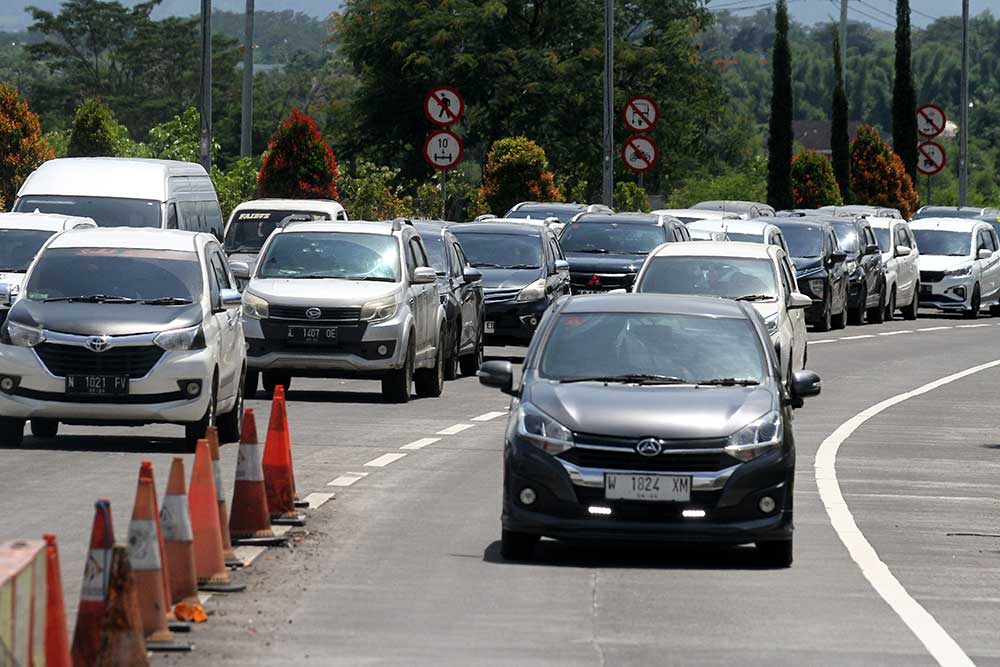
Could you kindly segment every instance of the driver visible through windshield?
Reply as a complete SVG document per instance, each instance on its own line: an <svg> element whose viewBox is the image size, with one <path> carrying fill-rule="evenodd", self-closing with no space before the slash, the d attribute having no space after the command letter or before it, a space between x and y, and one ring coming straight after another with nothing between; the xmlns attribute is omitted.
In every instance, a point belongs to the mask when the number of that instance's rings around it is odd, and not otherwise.
<svg viewBox="0 0 1000 667"><path fill-rule="evenodd" d="M398 244L394 236L379 234L344 232L297 232L277 235L268 247L257 274L259 278L368 280L375 281L396 282L400 281L400 268Z"/></svg>

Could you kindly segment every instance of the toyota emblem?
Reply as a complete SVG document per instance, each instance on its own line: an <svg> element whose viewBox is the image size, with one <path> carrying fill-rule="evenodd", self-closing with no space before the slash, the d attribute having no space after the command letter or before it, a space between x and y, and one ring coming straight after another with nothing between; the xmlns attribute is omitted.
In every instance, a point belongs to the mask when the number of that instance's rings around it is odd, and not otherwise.
<svg viewBox="0 0 1000 667"><path fill-rule="evenodd" d="M311 307L306 310L305 314L308 319L315 320L321 318L322 312L319 308Z"/></svg>
<svg viewBox="0 0 1000 667"><path fill-rule="evenodd" d="M109 347L109 340L107 336L94 336L87 339L86 346L91 350L98 353L106 351Z"/></svg>
<svg viewBox="0 0 1000 667"><path fill-rule="evenodd" d="M639 441L635 448L637 453L643 456L650 457L656 456L662 453L663 449L661 442L652 438L649 438Z"/></svg>

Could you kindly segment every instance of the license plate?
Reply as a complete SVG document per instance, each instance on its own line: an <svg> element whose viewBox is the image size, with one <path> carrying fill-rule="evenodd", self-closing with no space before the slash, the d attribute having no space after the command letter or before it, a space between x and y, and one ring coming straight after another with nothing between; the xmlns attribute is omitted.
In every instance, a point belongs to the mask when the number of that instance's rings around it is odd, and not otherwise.
<svg viewBox="0 0 1000 667"><path fill-rule="evenodd" d="M587 289L576 289L575 294L581 295L590 294L594 294L603 293L603 290Z"/></svg>
<svg viewBox="0 0 1000 667"><path fill-rule="evenodd" d="M336 344L338 339L338 331L337 327L320 327L298 326L289 326L288 331L288 340L296 342L316 344Z"/></svg>
<svg viewBox="0 0 1000 667"><path fill-rule="evenodd" d="M129 379L127 375L71 375L66 377L66 394L99 395L128 395Z"/></svg>
<svg viewBox="0 0 1000 667"><path fill-rule="evenodd" d="M489 334L495 333L495 321L486 321L484 331Z"/></svg>
<svg viewBox="0 0 1000 667"><path fill-rule="evenodd" d="M607 499L612 500L619 499L628 500L685 502L690 500L691 484L691 476L683 476L652 474L605 473L605 495Z"/></svg>

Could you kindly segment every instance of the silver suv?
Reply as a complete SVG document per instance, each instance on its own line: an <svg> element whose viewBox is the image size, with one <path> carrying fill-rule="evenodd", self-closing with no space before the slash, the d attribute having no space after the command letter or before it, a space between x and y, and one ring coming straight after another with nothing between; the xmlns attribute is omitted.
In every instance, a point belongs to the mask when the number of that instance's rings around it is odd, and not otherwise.
<svg viewBox="0 0 1000 667"><path fill-rule="evenodd" d="M256 392L259 372L267 392L279 384L288 387L293 376L380 379L384 399L393 402L408 402L412 382L419 397L439 397L443 388L446 324L436 285L436 276L419 235L407 219L388 222L292 221L275 230L262 248L257 265L252 271L247 263L232 262L233 274L249 281L243 296L244 332L249 346L246 394L251 396Z"/></svg>

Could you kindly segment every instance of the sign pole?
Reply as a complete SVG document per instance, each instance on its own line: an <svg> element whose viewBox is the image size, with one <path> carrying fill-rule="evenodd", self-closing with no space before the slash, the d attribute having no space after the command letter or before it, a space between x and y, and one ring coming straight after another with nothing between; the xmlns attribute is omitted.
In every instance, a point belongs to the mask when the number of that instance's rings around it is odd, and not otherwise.
<svg viewBox="0 0 1000 667"><path fill-rule="evenodd" d="M960 148L959 171L959 206L967 205L968 179L969 93L969 0L962 0L962 43L961 66L961 98L960 121Z"/></svg>
<svg viewBox="0 0 1000 667"><path fill-rule="evenodd" d="M443 169L440 173L440 189L442 202L441 217L442 220L447 219L447 206L446 183L446 177L447 171Z"/></svg>
<svg viewBox="0 0 1000 667"><path fill-rule="evenodd" d="M604 156L602 180L602 200L605 205L612 206L613 202L614 178L613 170L614 166L614 148L613 125L614 104L613 87L613 70L614 24L613 20L614 0L605 0L605 22L603 116L603 148Z"/></svg>
<svg viewBox="0 0 1000 667"><path fill-rule="evenodd" d="M199 162L209 173L211 169L212 121L212 56L211 19L212 5L211 0L201 0L201 62Z"/></svg>

